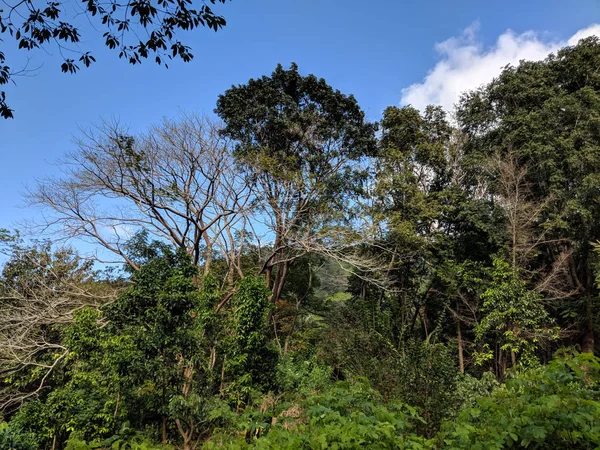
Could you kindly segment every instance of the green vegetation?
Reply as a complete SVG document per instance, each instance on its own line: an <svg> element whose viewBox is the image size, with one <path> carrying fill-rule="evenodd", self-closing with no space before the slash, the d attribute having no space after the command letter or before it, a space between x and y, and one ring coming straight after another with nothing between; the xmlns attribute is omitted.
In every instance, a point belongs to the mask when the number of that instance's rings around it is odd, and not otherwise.
<svg viewBox="0 0 600 450"><path fill-rule="evenodd" d="M48 210L47 229L62 236L85 238L123 263L97 271L92 261L50 240L28 241L6 230L0 231L0 248L5 257L0 283L0 449L24 450L151 449L585 449L600 448L600 361L598 355L600 255L600 40L590 37L541 61L507 68L491 84L463 96L452 124L441 108L387 107L379 124L369 123L357 102L313 75L303 76L296 65L231 88L218 98L215 111L224 124L193 115L166 121L135 137L110 124L80 139L63 176L41 182L30 194L30 200Z"/></svg>
<svg viewBox="0 0 600 450"><path fill-rule="evenodd" d="M546 366L531 370L508 380L490 396L478 399L476 406L463 410L453 423L445 423L441 439L448 448L488 449L497 448L583 449L596 448L600 443L600 397L598 387L600 376L598 359L588 354L567 355L556 358Z"/></svg>

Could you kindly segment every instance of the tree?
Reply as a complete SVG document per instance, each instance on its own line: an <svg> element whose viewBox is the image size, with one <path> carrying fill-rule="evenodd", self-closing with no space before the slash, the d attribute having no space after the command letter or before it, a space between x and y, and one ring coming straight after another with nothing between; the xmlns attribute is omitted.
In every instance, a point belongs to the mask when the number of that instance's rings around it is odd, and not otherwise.
<svg viewBox="0 0 600 450"><path fill-rule="evenodd" d="M600 237L600 204L598 198L600 159L597 149L600 142L598 127L600 98L600 80L596 70L600 62L600 39L592 37L580 41L578 45L565 48L541 62L522 62L518 67L509 66L492 83L463 97L457 112L457 118L468 140L465 150L472 171L481 171L489 155L498 154L505 158L512 151L518 168L527 167L522 180L531 190L528 201L541 208L534 226L534 236L544 236L544 244L537 246L538 257L532 262L533 268L562 266L566 267L563 292L570 292L569 301L562 306L567 309L577 302L581 305L578 323L582 350L593 353L595 344L595 318L597 291L594 281L590 243ZM491 184L489 188L492 195L500 192Z"/></svg>
<svg viewBox="0 0 600 450"><path fill-rule="evenodd" d="M66 326L73 323L76 313L84 307L97 308L115 299L119 286L101 281L92 268L92 262L81 258L72 248L53 248L47 241L26 245L17 237L6 234L8 261L4 264L0 280L0 411L8 411L20 405L27 399L41 395L54 371L62 365L68 354L68 348L64 345L62 337Z"/></svg>
<svg viewBox="0 0 600 450"><path fill-rule="evenodd" d="M273 302L281 295L290 267L294 260L309 252L325 253L343 260L362 238L349 225L352 221L352 195L362 183L365 173L359 166L361 159L375 152L375 125L367 122L354 97L344 95L313 75L301 76L296 65L292 65L287 71L280 64L271 75L249 80L247 84L232 87L219 97L215 111L226 123L222 134L236 141L234 155L244 169L248 180L259 189L256 196L263 221L273 241L272 250L264 262L263 270L270 284L272 270L276 270L271 287Z"/></svg>
<svg viewBox="0 0 600 450"><path fill-rule="evenodd" d="M393 256L389 262L389 270L394 289L392 294L380 293L367 295L367 289L359 291L364 301L375 303L373 310L378 309L392 316L394 323L387 326L392 332L389 338L398 346L409 337L428 339L431 334L458 342L459 368L464 372L466 343L469 329L476 323L484 268L488 264L490 255L497 250L503 238L503 223L499 209L489 197L483 196L465 183L466 175L463 165L465 136L449 124L445 114L440 107L429 106L421 113L413 107L390 107L385 109L381 125L382 130L379 153L376 162L373 210L382 231L382 246L386 247Z"/></svg>
<svg viewBox="0 0 600 450"><path fill-rule="evenodd" d="M406 328L410 322L412 329L420 316L425 338L430 332L426 319L433 272L433 252L438 245L445 224L443 220L443 195L449 186L450 174L448 161L454 149L450 139L452 131L441 108L428 107L422 116L419 111L411 107L399 108L390 106L384 112L379 154L377 158L374 213L385 232L382 238L396 258L390 262L390 270L395 281L396 297L400 302L399 308L405 312L397 318L413 316L400 325L399 329Z"/></svg>
<svg viewBox="0 0 600 450"><path fill-rule="evenodd" d="M225 3L226 0L203 0L198 10L191 1L177 0L130 0L122 3L87 0L80 4L74 5L70 13L69 4L56 1L20 0L6 2L6 9L0 10L0 35L16 42L18 49L29 51L54 45L63 57L62 72L75 74L80 68L79 64L88 67L97 61L89 51L80 50L76 44L86 41L80 30L84 22L78 23L84 17L98 29L104 30L102 36L105 46L112 50L118 51L119 57L133 64L139 64L144 59L153 57L158 65L164 64L165 60L178 58L188 63L193 57L190 47L177 39L180 32L200 27L206 27L217 31L225 25L225 19L213 12L209 4ZM17 73L6 62L5 54L0 51L0 86L9 83ZM13 118L13 111L6 102L5 91L0 91L0 117ZM68 52L66 57L63 52Z"/></svg>
<svg viewBox="0 0 600 450"><path fill-rule="evenodd" d="M232 299L234 311L233 335L230 344L227 349L228 361L224 368L228 373L230 381L227 387L237 406L243 406L249 401L252 390L258 386L265 388L273 388L274 384L273 377L277 356L273 349L268 347L267 316L273 305L268 301L269 291L260 278L250 276L241 280L238 284L238 289Z"/></svg>
<svg viewBox="0 0 600 450"><path fill-rule="evenodd" d="M175 251L168 248L158 249L158 256L147 263L134 273L132 279L134 285L121 295L119 299L104 309L104 318L108 323L107 338L114 341L116 336L121 336L121 340L117 340L111 354L106 352L105 363L121 364L126 358L130 361L126 371L120 371L120 379L111 388L119 392L120 386L130 388L122 393L123 397L130 396L130 404L137 403L148 412L162 418L162 443L166 443L167 416L172 419L183 441L183 449L191 449L191 442L198 429L198 410L202 409L204 403L195 384L200 381L209 389L212 381L209 351L210 341L213 337L204 326L205 314L213 309L215 300L214 288L209 280L201 293L193 281L198 272L198 268L182 248ZM90 351L80 355L85 358L90 358ZM85 346L85 339L79 339L79 346Z"/></svg>
<svg viewBox="0 0 600 450"><path fill-rule="evenodd" d="M166 120L145 134L130 137L125 129L117 124L104 123L78 140L76 150L68 154L63 162L64 176L44 180L28 195L31 203L49 210L48 221L41 226L50 226L64 239L83 238L110 251L128 264L134 271L140 268L128 254L126 244L136 231L145 230L191 255L193 264L204 264L204 273L208 273L216 244L228 238L249 208L251 199L249 186L236 169L228 139L219 136L219 125L203 117L186 116L179 120Z"/></svg>
<svg viewBox="0 0 600 450"><path fill-rule="evenodd" d="M503 377L509 364L513 366L517 365L517 355L522 366L536 366L539 362L535 352L558 338L558 327L555 327L552 319L542 303L540 295L529 288L525 282L521 280L511 263L495 257L492 275L493 279L481 296L483 302L479 322L475 327L476 342L480 347L475 356L478 363L482 364L488 360L493 360L496 374L499 379Z"/></svg>
<svg viewBox="0 0 600 450"><path fill-rule="evenodd" d="M213 431L230 407L245 407L257 389L273 389L277 354L270 345L266 317L273 305L268 300L269 292L261 278L249 276L240 281L231 302L218 313L217 306L222 300L219 282L211 275L200 277L198 267L184 250L141 235L132 242L133 257L140 264L117 297L106 303L65 303L66 312L59 308L44 322L30 324L30 328L39 330L26 336L41 349L36 353L29 347L19 347L4 339L11 317L0 317L0 406L17 429L35 431L36 448L64 448L67 441L78 439L99 447L117 446L117 441L144 428L148 436L163 443L180 442L183 449L192 450ZM82 271L72 270L70 280L75 284ZM0 312L11 312L10 306L0 302ZM19 324L12 334L20 335L26 324ZM17 352L11 361L4 358L10 351ZM26 275L22 279L38 280ZM30 342L24 339L15 344Z"/></svg>

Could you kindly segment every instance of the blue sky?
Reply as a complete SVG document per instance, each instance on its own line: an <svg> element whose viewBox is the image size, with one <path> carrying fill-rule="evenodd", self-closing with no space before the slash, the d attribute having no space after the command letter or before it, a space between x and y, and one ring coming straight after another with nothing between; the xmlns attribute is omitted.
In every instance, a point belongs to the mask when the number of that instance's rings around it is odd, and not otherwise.
<svg viewBox="0 0 600 450"><path fill-rule="evenodd" d="M571 41L580 29L585 36L600 29L588 27L600 21L600 2L596 0L452 0L233 0L217 9L227 17L228 26L218 33L206 30L198 30L184 37L196 56L191 63L173 63L167 70L148 61L140 66L131 66L103 48L96 32L86 35L85 49L91 49L98 60L97 64L74 75L62 74L59 69L61 60L54 52L32 54L30 68L43 64L35 76L16 78L17 86L5 86L10 106L15 109L15 120L0 120L0 227L14 227L19 220L30 217L35 213L24 208L21 195L35 180L57 172L56 160L73 146L70 139L78 133L78 127L87 127L103 118L115 117L131 125L132 130L142 130L149 124L185 111L212 112L217 96L230 86L271 72L279 61L286 66L292 61L298 63L301 72L324 77L332 86L356 97L371 120L378 120L385 106L410 103L420 106L430 101L451 105L457 91L474 87L497 74L502 64L523 58L536 59ZM23 52L14 52L6 39L1 45L15 69L23 60Z"/></svg>

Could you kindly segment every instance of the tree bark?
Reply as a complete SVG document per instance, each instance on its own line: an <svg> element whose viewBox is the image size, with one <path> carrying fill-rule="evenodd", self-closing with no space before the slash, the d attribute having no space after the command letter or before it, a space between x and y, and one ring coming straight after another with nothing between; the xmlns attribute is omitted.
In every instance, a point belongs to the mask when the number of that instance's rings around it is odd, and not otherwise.
<svg viewBox="0 0 600 450"><path fill-rule="evenodd" d="M461 374L464 374L464 365L463 346L463 342L461 328L460 320L457 319L457 333L458 347L459 369Z"/></svg>
<svg viewBox="0 0 600 450"><path fill-rule="evenodd" d="M289 261L285 261L279 264L279 265L275 282L273 286L271 302L276 303L280 297L287 278L290 263Z"/></svg>
<svg viewBox="0 0 600 450"><path fill-rule="evenodd" d="M265 271L265 275L266 287L269 289L271 289L271 281L272 271L272 267L267 267Z"/></svg>
<svg viewBox="0 0 600 450"><path fill-rule="evenodd" d="M212 255L213 249L212 250L213 245L205 231L204 235L207 236L205 240L206 245L205 256L204 268L203 273L205 277L210 273L210 268L212 260Z"/></svg>
<svg viewBox="0 0 600 450"><path fill-rule="evenodd" d="M585 301L585 324L584 333L582 339L582 353L589 353L593 354L595 347L594 326L594 322L592 304L593 300L591 297L587 297Z"/></svg>

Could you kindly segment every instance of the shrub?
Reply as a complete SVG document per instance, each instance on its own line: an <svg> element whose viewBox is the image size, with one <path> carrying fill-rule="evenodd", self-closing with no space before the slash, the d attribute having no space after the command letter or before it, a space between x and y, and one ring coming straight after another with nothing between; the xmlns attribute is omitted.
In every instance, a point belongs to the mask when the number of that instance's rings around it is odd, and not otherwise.
<svg viewBox="0 0 600 450"><path fill-rule="evenodd" d="M344 381L332 384L323 392L311 394L295 403L283 403L267 414L247 413L239 417L239 427L242 433L214 437L211 441L205 444L205 448L244 449L248 448L265 449L420 449L433 448L434 443L413 433L415 422L423 421L418 415L416 409L401 403L384 403L380 395L365 383Z"/></svg>
<svg viewBox="0 0 600 450"><path fill-rule="evenodd" d="M516 449L520 448L539 449L586 449L597 448L600 443L600 360L589 354L563 354L546 366L528 370L508 380L489 397L480 398L475 407L465 409L458 416L456 421L444 424L441 439L449 449Z"/></svg>

